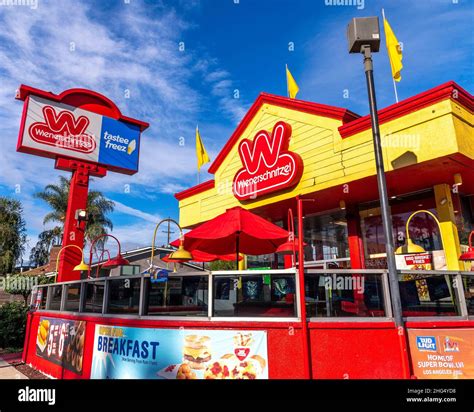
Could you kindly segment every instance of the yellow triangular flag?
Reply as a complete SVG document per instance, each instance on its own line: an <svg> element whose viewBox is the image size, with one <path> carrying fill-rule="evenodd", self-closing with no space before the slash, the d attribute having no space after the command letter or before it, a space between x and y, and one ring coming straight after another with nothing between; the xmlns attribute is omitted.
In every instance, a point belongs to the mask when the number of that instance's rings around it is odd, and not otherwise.
<svg viewBox="0 0 474 412"><path fill-rule="evenodd" d="M198 127L196 127L196 152L197 160L198 172L202 166L203 165L211 161L204 146L199 132Z"/></svg>
<svg viewBox="0 0 474 412"><path fill-rule="evenodd" d="M392 72L392 76L395 81L399 82L401 79L401 71L403 67L402 60L403 57L401 47L387 20L384 17L384 28L386 40L386 45L390 62Z"/></svg>
<svg viewBox="0 0 474 412"><path fill-rule="evenodd" d="M290 98L295 98L298 92L299 92L299 88L291 73L286 65L287 88L288 92Z"/></svg>

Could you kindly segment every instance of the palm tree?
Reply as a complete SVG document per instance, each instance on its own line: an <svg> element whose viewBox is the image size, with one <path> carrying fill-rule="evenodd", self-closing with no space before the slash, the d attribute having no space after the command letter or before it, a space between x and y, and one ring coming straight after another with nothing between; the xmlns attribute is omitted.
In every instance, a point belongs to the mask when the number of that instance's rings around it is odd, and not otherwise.
<svg viewBox="0 0 474 412"><path fill-rule="evenodd" d="M25 222L23 216L23 208L21 202L7 197L0 197L0 274L13 273L16 263L20 260L24 250L24 246L26 242L26 235Z"/></svg>
<svg viewBox="0 0 474 412"><path fill-rule="evenodd" d="M44 218L43 223L58 222L61 226L56 226L43 236L43 240L52 244L51 239L56 240L62 239L63 229L67 209L70 183L70 180L63 176L59 176L59 184L48 184L43 191L35 194L34 196L45 201L52 209ZM98 236L107 233L107 229L113 230L113 223L106 215L114 211L114 202L109 200L100 191L88 191L87 212L88 218L85 230L85 239L90 242Z"/></svg>

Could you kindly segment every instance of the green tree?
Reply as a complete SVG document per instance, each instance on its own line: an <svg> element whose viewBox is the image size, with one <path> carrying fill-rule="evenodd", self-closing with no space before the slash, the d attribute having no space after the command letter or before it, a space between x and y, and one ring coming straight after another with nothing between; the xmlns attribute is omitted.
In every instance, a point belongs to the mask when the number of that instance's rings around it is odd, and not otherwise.
<svg viewBox="0 0 474 412"><path fill-rule="evenodd" d="M10 302L0 306L0 348L20 348L23 346L26 327L26 323L28 308L28 306L21 302Z"/></svg>
<svg viewBox="0 0 474 412"><path fill-rule="evenodd" d="M236 262L234 261L226 261L218 260L210 263L210 269L211 271L228 270L236 270Z"/></svg>
<svg viewBox="0 0 474 412"><path fill-rule="evenodd" d="M20 201L4 197L0 197L0 274L12 273L16 264L23 254L26 241L26 235L25 222L23 216L23 209Z"/></svg>
<svg viewBox="0 0 474 412"><path fill-rule="evenodd" d="M53 245L61 243L61 228L55 226L55 228L41 232L38 237L39 239L36 245L32 248L30 252L29 261L30 265L36 267L44 265L48 263L49 259L50 250Z"/></svg>
<svg viewBox="0 0 474 412"><path fill-rule="evenodd" d="M60 224L49 231L45 231L40 234L38 243L34 248L34 253L38 255L39 259L44 259L44 249L49 252L51 245L61 242L63 231L63 227L66 215L69 194L70 180L63 176L59 176L59 184L48 184L44 190L35 194L35 197L44 200L51 207L52 211L45 216L43 222L45 224L54 222ZM87 213L88 219L86 223L85 234L86 239L90 242L99 235L106 234L109 228L112 231L113 227L112 221L106 216L114 210L114 202L109 200L99 191L89 191L87 206Z"/></svg>

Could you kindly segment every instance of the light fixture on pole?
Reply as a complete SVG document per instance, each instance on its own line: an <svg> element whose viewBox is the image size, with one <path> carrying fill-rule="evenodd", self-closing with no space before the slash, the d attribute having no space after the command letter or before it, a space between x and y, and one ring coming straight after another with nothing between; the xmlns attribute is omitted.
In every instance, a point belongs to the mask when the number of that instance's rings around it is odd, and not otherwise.
<svg viewBox="0 0 474 412"><path fill-rule="evenodd" d="M296 263L296 249L299 242L299 239L295 237L294 221L293 213L291 207L288 210L288 230L289 234L288 239L285 243L281 244L276 250L276 253L282 255L292 255L292 267L295 267ZM303 247L307 245L306 243L303 243Z"/></svg>
<svg viewBox="0 0 474 412"><path fill-rule="evenodd" d="M440 231L440 236L442 239L442 233L440 223L437 217L431 212L427 210L417 210L411 214L407 220L406 225L406 242L404 245L397 248L395 253L399 255L402 254L408 254L425 253L426 251L424 248L416 244L411 240L409 232L409 225L413 217L419 213L425 213L431 216L435 221Z"/></svg>
<svg viewBox="0 0 474 412"><path fill-rule="evenodd" d="M100 267L100 262L102 262L104 258L104 255L106 252L107 256L107 261L103 263L105 263L111 260L111 256L109 250L107 249L102 249L100 256L96 249L97 262L96 269L96 277L99 277Z"/></svg>
<svg viewBox="0 0 474 412"><path fill-rule="evenodd" d="M366 17L362 18L353 18L347 28L347 35L349 46L349 53L361 53L364 57L364 63L370 110L376 169L381 211L384 233L386 241L386 251L391 297L393 302L394 318L397 327L403 326L402 309L395 256L392 232L392 221L385 175L377 109L373 70L372 52L378 52L380 45L380 33L378 17Z"/></svg>
<svg viewBox="0 0 474 412"><path fill-rule="evenodd" d="M119 240L114 236L110 234L102 234L94 239L91 245L90 251L89 262L92 263L92 255L94 248L96 242L101 239L105 237L111 237L117 242L118 246L118 252L115 258L111 259L109 254L109 259L102 266L103 268L112 269L121 266L125 266L130 264L128 260L124 258L121 254L121 245ZM88 277L90 277L91 270L89 265Z"/></svg>
<svg viewBox="0 0 474 412"><path fill-rule="evenodd" d="M459 258L460 261L474 261L474 248L472 245L472 237L474 234L474 230L470 233L468 241L469 245L468 251L462 254L461 255Z"/></svg>
<svg viewBox="0 0 474 412"><path fill-rule="evenodd" d="M89 270L89 265L85 264L84 259L84 250L77 245L71 244L63 247L59 250L56 260L55 280L54 283L56 283L58 274L60 255L62 251L70 247L73 247L78 249L81 253L81 262L72 269L75 271L84 271Z"/></svg>
<svg viewBox="0 0 474 412"><path fill-rule="evenodd" d="M153 266L154 253L155 247L155 243L157 231L161 224L165 222L174 223L178 228L180 232L180 241L179 246L177 250L169 254L168 258L167 256L168 261L176 263L179 262L184 262L189 261L193 259L192 254L184 248L184 237L182 229L178 222L171 218L167 218L162 220L156 225L153 236L152 242L151 259L150 263L151 269Z"/></svg>
<svg viewBox="0 0 474 412"><path fill-rule="evenodd" d="M454 185L459 186L461 186L463 183L462 179L462 175L460 173L456 173L455 175L454 173Z"/></svg>

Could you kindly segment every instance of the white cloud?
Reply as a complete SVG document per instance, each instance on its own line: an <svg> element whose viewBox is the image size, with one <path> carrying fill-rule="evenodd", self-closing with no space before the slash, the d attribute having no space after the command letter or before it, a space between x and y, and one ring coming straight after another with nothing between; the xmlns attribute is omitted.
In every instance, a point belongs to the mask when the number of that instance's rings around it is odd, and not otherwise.
<svg viewBox="0 0 474 412"><path fill-rule="evenodd" d="M155 224L160 220L161 220L159 216L157 216L147 213L135 208L126 205L122 203L115 200L114 201L115 207L114 211L118 212L135 217L139 218L148 222L155 223Z"/></svg>
<svg viewBox="0 0 474 412"><path fill-rule="evenodd" d="M185 33L196 28L168 5L160 3L119 2L111 8L103 9L93 2L64 1L58 2L43 0L35 11L24 7L2 8L0 15L0 121L2 132L0 136L0 184L7 195L19 187L24 194L32 194L50 183L56 183L58 174L70 174L53 170L55 161L15 152L22 102L14 100L15 91L21 83L57 93L72 87L82 87L96 90L114 100L124 114L151 122L151 127L143 134L140 158L140 172L133 176L110 173L103 179L95 178L91 185L92 189L104 191L109 198L115 193L123 193L126 185L134 202L133 207L117 202L116 212L142 219L148 226L159 219L140 210L140 198L151 200L156 199L157 193L169 195L195 184L196 166L194 143L194 129L197 122L202 130L222 130L221 124L211 124L201 117L204 112L220 106L222 120L237 121L243 116L245 103L233 98L232 93L235 86L228 71L219 66L219 61L205 50L187 47L183 53L177 48ZM25 205L29 236L34 239L43 228L41 221L48 208L37 199L27 199ZM132 242L145 236L139 223L125 226L115 225L114 232L122 233ZM204 137L210 155L215 158L215 151L229 135L220 133L207 133ZM199 2L181 2L187 8L200 7ZM209 87L201 92L193 86L204 82ZM185 137L185 146L180 145L180 137ZM130 98L125 98L125 89L130 93Z"/></svg>

